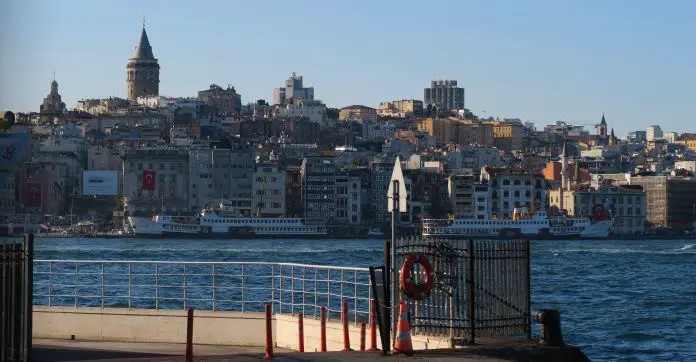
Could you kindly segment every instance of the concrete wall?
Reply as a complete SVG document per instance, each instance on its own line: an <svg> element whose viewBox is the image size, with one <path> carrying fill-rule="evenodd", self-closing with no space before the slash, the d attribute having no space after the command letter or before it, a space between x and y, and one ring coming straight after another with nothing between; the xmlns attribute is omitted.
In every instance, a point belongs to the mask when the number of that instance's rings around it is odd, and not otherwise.
<svg viewBox="0 0 696 362"><path fill-rule="evenodd" d="M33 338L70 339L73 334L76 340L95 341L186 343L186 312L182 310L164 310L109 308L82 308L33 306ZM194 344L252 346L265 346L265 321L262 313L196 311L194 315ZM274 344L279 347L297 350L298 346L298 323L296 315L275 315L272 323ZM304 320L305 348L307 352L320 351L320 321L311 317ZM343 349L343 331L339 320L329 320L327 324L327 350L332 351L339 351ZM449 348L449 341L445 339L420 336L412 336L414 349ZM358 350L360 343L360 327L350 323L349 330L351 348ZM366 328L366 348L370 348L370 329L368 324ZM378 348L382 348L378 331L377 331Z"/></svg>

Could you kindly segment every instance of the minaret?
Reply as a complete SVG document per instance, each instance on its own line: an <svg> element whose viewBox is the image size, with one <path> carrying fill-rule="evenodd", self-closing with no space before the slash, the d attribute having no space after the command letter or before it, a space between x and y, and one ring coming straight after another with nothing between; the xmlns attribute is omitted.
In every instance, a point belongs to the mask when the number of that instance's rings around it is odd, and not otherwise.
<svg viewBox="0 0 696 362"><path fill-rule="evenodd" d="M129 59L127 66L128 99L136 101L138 97L147 96L155 96L159 95L159 71L160 67L157 60L154 56L145 28L145 24L143 21L143 25L140 38L136 46L133 57Z"/></svg>
<svg viewBox="0 0 696 362"><path fill-rule="evenodd" d="M561 156L561 161L562 165L561 172L561 188L565 190L569 189L568 188L568 163L567 156L566 143L564 142L563 148Z"/></svg>
<svg viewBox="0 0 696 362"><path fill-rule="evenodd" d="M568 180L568 164L566 147L566 143L564 141L561 157L562 168L561 169L561 186L559 191L560 201L560 209L564 211L564 192L567 188Z"/></svg>

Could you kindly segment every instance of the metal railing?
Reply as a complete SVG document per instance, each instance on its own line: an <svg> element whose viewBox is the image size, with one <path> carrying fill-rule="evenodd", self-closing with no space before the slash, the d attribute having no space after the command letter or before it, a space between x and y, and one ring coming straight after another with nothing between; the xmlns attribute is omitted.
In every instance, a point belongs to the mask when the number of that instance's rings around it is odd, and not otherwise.
<svg viewBox="0 0 696 362"><path fill-rule="evenodd" d="M341 303L345 302L355 323L368 320L371 296L369 269L287 263L253 262L187 262L165 261L100 261L78 260L34 260L34 305L85 307L180 309L191 307L200 310L252 312L263 312L265 304L271 304L274 313L302 313L307 317L319 318L321 307L326 307L330 315L340 316Z"/></svg>
<svg viewBox="0 0 696 362"><path fill-rule="evenodd" d="M8 240L0 239L0 361L27 361L31 360L32 338L32 310L31 306L32 284L33 234L27 234L22 242L18 240Z"/></svg>
<svg viewBox="0 0 696 362"><path fill-rule="evenodd" d="M400 265L409 254L419 253L425 255L433 265L433 288L428 298L418 301L408 300L411 323L414 334L443 336L458 340L463 340L473 343L476 337L524 337L531 338L530 265L529 240L455 240L415 237L405 237L397 240L396 249L396 265ZM424 270L419 268L413 272L417 283L424 281Z"/></svg>

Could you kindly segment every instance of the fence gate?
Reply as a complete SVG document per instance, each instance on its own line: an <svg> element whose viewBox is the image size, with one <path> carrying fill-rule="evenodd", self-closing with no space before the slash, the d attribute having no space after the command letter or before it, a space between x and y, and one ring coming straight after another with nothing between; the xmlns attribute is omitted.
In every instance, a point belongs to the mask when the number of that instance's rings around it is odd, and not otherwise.
<svg viewBox="0 0 696 362"><path fill-rule="evenodd" d="M398 272L406 256L413 253L422 253L430 260L434 270L434 286L429 296L421 301L407 300L412 333L417 334L450 338L453 344L465 342L473 343L477 337L512 337L531 338L530 301L530 262L528 240L456 240L416 237L398 238L396 245L396 265ZM415 282L424 281L423 269L415 269L414 274ZM401 300L406 297L401 293Z"/></svg>
<svg viewBox="0 0 696 362"><path fill-rule="evenodd" d="M32 319L33 234L27 234L23 240L0 240L0 361L29 361L31 357Z"/></svg>

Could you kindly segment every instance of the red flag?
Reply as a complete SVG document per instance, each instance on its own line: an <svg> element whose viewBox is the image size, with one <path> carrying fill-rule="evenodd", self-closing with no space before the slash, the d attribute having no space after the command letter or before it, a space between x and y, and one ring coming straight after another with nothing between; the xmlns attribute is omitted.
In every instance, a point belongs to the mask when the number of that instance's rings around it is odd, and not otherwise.
<svg viewBox="0 0 696 362"><path fill-rule="evenodd" d="M155 171L151 170L147 170L143 172L143 182L142 189L150 190L154 190L155 188Z"/></svg>
<svg viewBox="0 0 696 362"><path fill-rule="evenodd" d="M39 183L28 183L27 186L26 201L26 205L30 207L42 207L42 185Z"/></svg>

